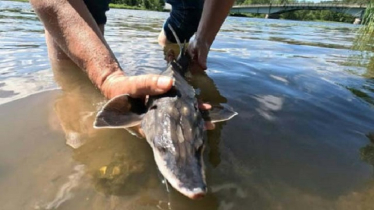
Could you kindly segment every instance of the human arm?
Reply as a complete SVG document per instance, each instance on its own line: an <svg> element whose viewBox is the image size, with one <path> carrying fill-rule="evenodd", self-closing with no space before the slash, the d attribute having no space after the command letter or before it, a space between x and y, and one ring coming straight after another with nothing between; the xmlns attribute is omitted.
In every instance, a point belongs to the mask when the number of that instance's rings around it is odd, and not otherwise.
<svg viewBox="0 0 374 210"><path fill-rule="evenodd" d="M144 97L147 95L155 95L164 93L170 89L173 83L171 78L158 75L150 75L126 76L104 38L100 29L82 0L30 0L31 5L46 29L46 37L50 37L55 44L81 69L86 72L93 84L109 99L122 94L129 94L133 97ZM210 109L209 105L200 104L200 109ZM208 122L206 124L207 129L213 129L214 125Z"/></svg>
<svg viewBox="0 0 374 210"><path fill-rule="evenodd" d="M104 38L98 26L82 0L30 0L31 4L53 40L74 63L87 73L88 76L93 83L108 99L124 93L128 93L133 96L142 96L154 94L160 94L167 91L172 86L172 80L169 78L162 79L159 75L146 75L126 77L119 64Z"/></svg>
<svg viewBox="0 0 374 210"><path fill-rule="evenodd" d="M202 16L197 30L195 38L189 46L189 50L192 56L204 70L207 69L206 62L207 56L210 48L214 40L224 21L229 13L231 8L235 1L236 0L205 0Z"/></svg>

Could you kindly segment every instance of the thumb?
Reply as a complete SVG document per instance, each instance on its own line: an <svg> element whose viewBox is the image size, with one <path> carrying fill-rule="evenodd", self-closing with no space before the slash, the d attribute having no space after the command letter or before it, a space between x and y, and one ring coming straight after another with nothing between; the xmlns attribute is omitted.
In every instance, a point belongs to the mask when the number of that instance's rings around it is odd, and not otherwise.
<svg viewBox="0 0 374 210"><path fill-rule="evenodd" d="M148 75L130 76L126 76L122 74L120 75L113 75L112 77L108 77L105 84L101 89L108 98L112 98L119 95L124 94L128 94L133 97L144 97L147 95L155 95L164 93L168 91L172 86L174 82L172 78L164 76L158 75Z"/></svg>
<svg viewBox="0 0 374 210"><path fill-rule="evenodd" d="M172 86L174 82L175 81L171 78L166 76L156 75L141 75L137 76L133 76L127 77L127 82L123 85L125 86L129 86L129 94L135 97L142 97L148 95L156 95L164 93L168 91Z"/></svg>

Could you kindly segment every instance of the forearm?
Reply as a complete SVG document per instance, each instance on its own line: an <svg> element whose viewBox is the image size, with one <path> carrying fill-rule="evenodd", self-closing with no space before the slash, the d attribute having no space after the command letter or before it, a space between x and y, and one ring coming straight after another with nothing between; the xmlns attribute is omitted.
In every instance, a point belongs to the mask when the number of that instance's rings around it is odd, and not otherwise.
<svg viewBox="0 0 374 210"><path fill-rule="evenodd" d="M196 35L196 39L202 39L210 46L213 42L224 21L229 13L232 6L235 0L205 0L202 16L199 25Z"/></svg>
<svg viewBox="0 0 374 210"><path fill-rule="evenodd" d="M48 32L53 38L54 42L58 44L61 49L82 69L86 71L91 81L103 92L105 93L104 86L110 75L122 74L120 67L113 53L106 42L99 28L86 7L82 0L29 0Z"/></svg>

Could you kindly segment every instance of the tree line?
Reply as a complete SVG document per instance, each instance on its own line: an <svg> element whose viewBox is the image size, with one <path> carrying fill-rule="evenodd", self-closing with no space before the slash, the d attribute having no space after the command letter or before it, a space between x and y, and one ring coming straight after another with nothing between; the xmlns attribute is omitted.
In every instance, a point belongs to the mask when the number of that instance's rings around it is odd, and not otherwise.
<svg viewBox="0 0 374 210"><path fill-rule="evenodd" d="M349 22L353 22L355 18L347 14L339 13L327 10L315 11L304 10L300 10L281 14L280 18L284 19L297 20L319 20L328 21ZM164 6L165 2L164 0L110 0L113 4L129 6L127 7L131 8L146 9L151 10L155 10L162 11ZM235 5L263 4L277 4L300 3L304 3L311 2L303 0L236 0ZM344 3L355 4L369 4L371 0L326 0L325 3L336 3L340 4ZM256 17L261 17L265 15L257 14L247 14L247 16Z"/></svg>
<svg viewBox="0 0 374 210"><path fill-rule="evenodd" d="M236 0L235 4L238 5L258 4L279 4L298 3L314 3L309 0ZM321 0L321 3L328 3L347 4L369 4L371 0Z"/></svg>
<svg viewBox="0 0 374 210"><path fill-rule="evenodd" d="M163 10L165 4L164 0L111 0L112 5L113 4L129 6L130 7L143 9L154 10L160 11Z"/></svg>
<svg viewBox="0 0 374 210"><path fill-rule="evenodd" d="M300 10L281 14L280 18L284 19L297 20L315 20L328 21L347 22L352 23L355 18L347 14L340 13L327 10ZM300 0L236 0L235 4L238 5L261 4L280 4L301 3L311 3L310 1ZM326 0L321 3L352 4L364 4L362 5L370 4L370 0ZM258 15L250 14L249 16L259 17L264 15Z"/></svg>

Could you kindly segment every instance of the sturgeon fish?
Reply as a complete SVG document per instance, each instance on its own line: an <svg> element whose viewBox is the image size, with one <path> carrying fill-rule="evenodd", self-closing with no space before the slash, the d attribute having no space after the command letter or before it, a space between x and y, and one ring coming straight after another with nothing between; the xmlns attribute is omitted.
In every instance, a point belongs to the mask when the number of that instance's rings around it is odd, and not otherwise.
<svg viewBox="0 0 374 210"><path fill-rule="evenodd" d="M161 173L174 189L191 199L196 199L204 197L207 191L204 169L203 153L206 139L206 134L204 128L204 119L214 123L228 120L238 114L228 105L202 112L198 108L198 103L195 90L186 80L186 75L189 66L192 60L186 49L186 43L182 45L175 32L169 24L169 27L173 33L180 48L179 56L168 64L167 69L160 74L174 78L174 85L167 93L155 96L150 96L145 103L139 99L130 97L128 94L120 95L110 100L99 110L94 123L94 128L121 128L128 129L135 126L140 126L144 134L147 141L152 148L155 161L158 168Z"/></svg>

